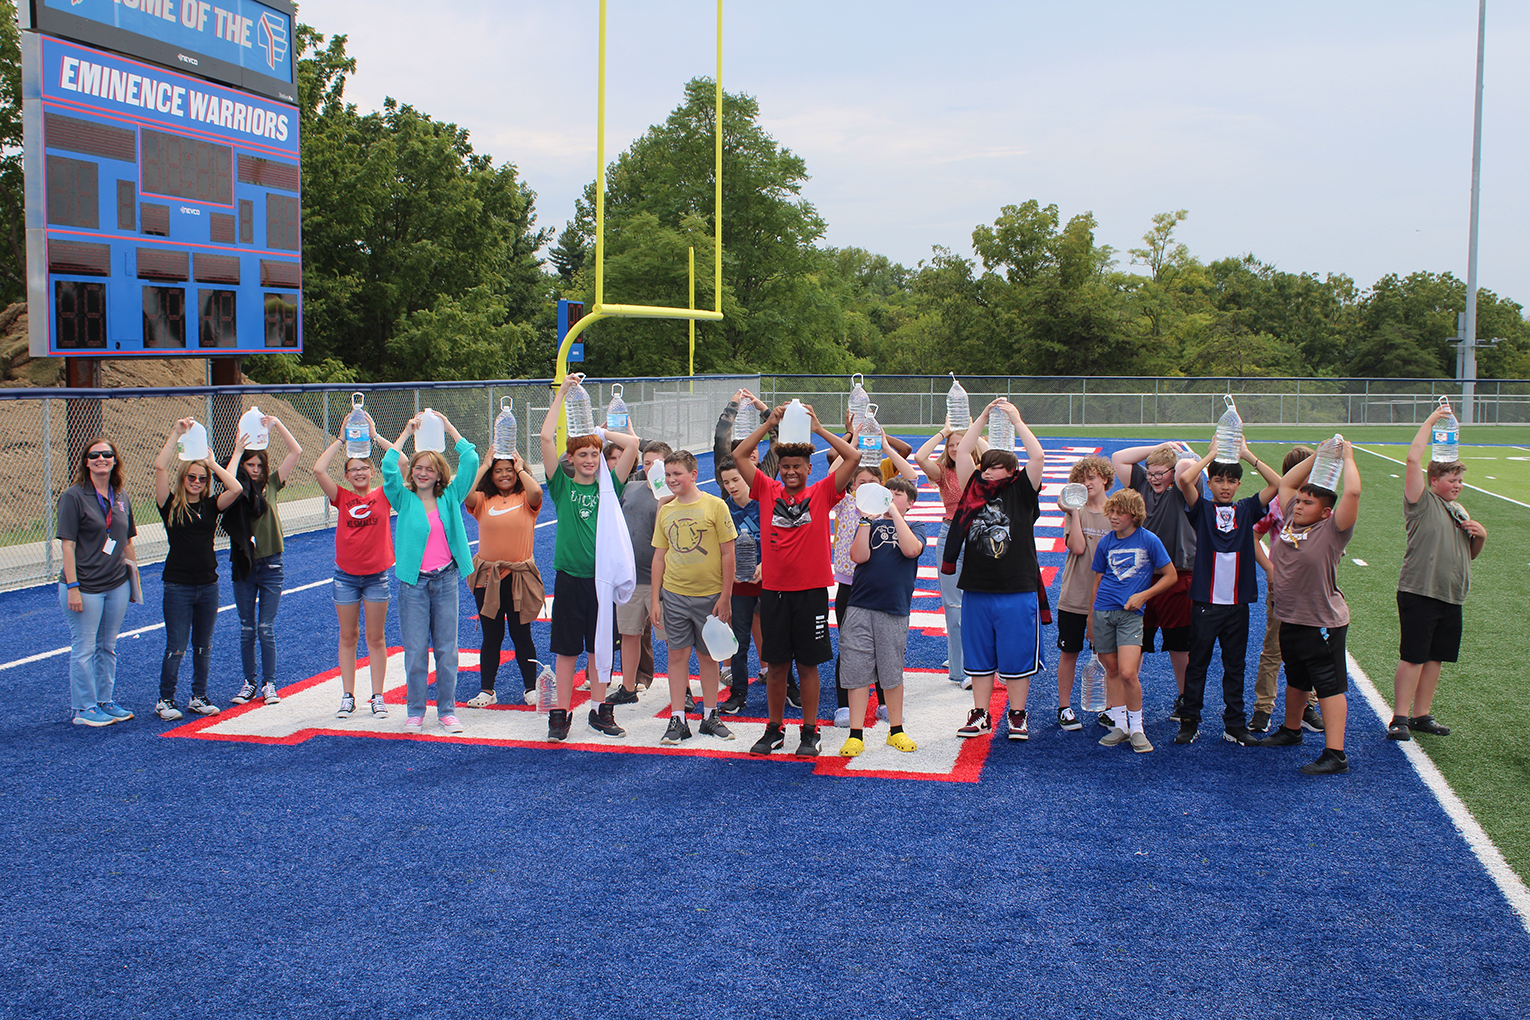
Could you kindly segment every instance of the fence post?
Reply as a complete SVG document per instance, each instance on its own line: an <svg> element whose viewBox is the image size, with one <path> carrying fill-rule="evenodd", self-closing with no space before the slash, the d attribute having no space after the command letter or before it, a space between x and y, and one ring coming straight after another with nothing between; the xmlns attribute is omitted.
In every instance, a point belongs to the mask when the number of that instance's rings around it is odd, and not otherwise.
<svg viewBox="0 0 1530 1020"><path fill-rule="evenodd" d="M43 496L45 529L43 537L46 577L51 577L55 570L52 541L55 533L55 505L51 474L51 440L50 399L44 398L42 402L42 436L44 492Z"/></svg>
<svg viewBox="0 0 1530 1020"><path fill-rule="evenodd" d="M326 441L330 437L329 404L330 393L325 389L322 393L322 425ZM330 505L328 499L324 500L323 518L326 528L330 522Z"/></svg>

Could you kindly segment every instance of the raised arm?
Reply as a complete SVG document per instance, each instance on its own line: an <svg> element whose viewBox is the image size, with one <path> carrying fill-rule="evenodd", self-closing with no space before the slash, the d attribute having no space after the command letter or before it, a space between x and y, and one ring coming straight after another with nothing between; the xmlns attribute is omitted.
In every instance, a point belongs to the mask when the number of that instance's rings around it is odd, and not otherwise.
<svg viewBox="0 0 1530 1020"><path fill-rule="evenodd" d="M1200 498L1199 480L1202 472L1206 470L1216 457L1217 443L1214 437L1205 456L1198 460L1187 465L1175 474L1175 483L1184 498L1187 507L1194 507Z"/></svg>
<svg viewBox="0 0 1530 1020"><path fill-rule="evenodd" d="M916 469L896 447L890 445L885 448L889 458L894 464L898 474L917 485L918 481L918 473Z"/></svg>
<svg viewBox="0 0 1530 1020"><path fill-rule="evenodd" d="M566 376L555 393L540 430L540 438L544 475L550 476L552 472L558 470L559 451L556 446L556 433L559 419L567 393L580 381L581 377L577 372Z"/></svg>
<svg viewBox="0 0 1530 1020"><path fill-rule="evenodd" d="M859 465L859 455L854 446L825 428L821 423L811 405L805 405L810 417L813 433L824 437L840 460L834 471L836 490L841 493L845 490Z"/></svg>
<svg viewBox="0 0 1530 1020"><path fill-rule="evenodd" d="M171 464L175 456L177 442L183 436L193 423L193 419L188 417L179 420L174 423L165 443L154 461L154 486L156 505L163 506L170 494L170 482L169 473Z"/></svg>
<svg viewBox="0 0 1530 1020"><path fill-rule="evenodd" d="M344 446L344 439L336 439L325 449L316 462L312 471L313 477L330 502L334 503L337 499L339 489L338 485L329 474L329 470L336 453Z"/></svg>
<svg viewBox="0 0 1530 1020"><path fill-rule="evenodd" d="M1147 457L1159 444L1133 447L1118 451L1112 455L1111 460L1116 471L1118 483L1123 487L1130 487L1131 481L1132 468Z"/></svg>
<svg viewBox="0 0 1530 1020"><path fill-rule="evenodd" d="M985 407L973 420L971 425L964 435L953 458L956 465L960 486L964 489L971 476L977 471L977 465L974 453L979 447L981 433L995 407L999 405L999 400L995 400Z"/></svg>
<svg viewBox="0 0 1530 1020"><path fill-rule="evenodd" d="M1087 550L1087 536L1083 533L1081 516L1079 512L1064 508L1065 522L1065 543L1068 552L1076 556L1083 556Z"/></svg>
<svg viewBox="0 0 1530 1020"><path fill-rule="evenodd" d="M1045 464L1045 454L1040 442L1022 418L1018 409L1011 403L1006 400L1002 406L1009 415L1015 426L1016 434L1027 454L1026 473L1034 490L1040 493Z"/></svg>
<svg viewBox="0 0 1530 1020"><path fill-rule="evenodd" d="M1315 461L1315 454L1309 456L1294 466L1280 479L1277 498L1279 506L1284 510L1290 500L1301 486L1306 483Z"/></svg>
<svg viewBox="0 0 1530 1020"><path fill-rule="evenodd" d="M785 404L773 408L759 426L732 451L734 462L746 486L752 491L756 474L759 469L749 458L757 448L759 443L779 422L784 412Z"/></svg>
<svg viewBox="0 0 1530 1020"><path fill-rule="evenodd" d="M1273 467L1255 456L1244 440L1241 445L1240 456L1253 466L1266 483L1259 495L1261 503L1267 506L1278 492L1280 477Z"/></svg>
<svg viewBox="0 0 1530 1020"><path fill-rule="evenodd" d="M1405 500L1410 504L1417 503L1427 487L1427 465L1429 461L1433 425L1450 412L1449 405L1438 407L1424 420L1412 441L1407 455L1404 476Z"/></svg>
<svg viewBox="0 0 1530 1020"><path fill-rule="evenodd" d="M948 424L930 438L916 451L913 459L915 464L923 470L932 483L940 484L945 469L939 464L940 458L934 454L936 447L948 441L951 432Z"/></svg>
<svg viewBox="0 0 1530 1020"><path fill-rule="evenodd" d="M235 474L216 462L214 458L208 457L206 461L211 470L225 487L223 492L217 497L216 506L219 511L227 509L242 494L243 489ZM235 458L243 454L244 440L241 436L236 442Z"/></svg>
<svg viewBox="0 0 1530 1020"><path fill-rule="evenodd" d="M1340 530L1347 530L1353 528L1358 518L1358 511L1361 492L1361 479L1354 457L1352 443L1346 440L1342 445L1343 475L1343 490L1338 500L1333 513L1335 526Z"/></svg>
<svg viewBox="0 0 1530 1020"><path fill-rule="evenodd" d="M287 453L275 470L277 477L285 484L291 473L296 467L302 452L301 446L292 434L277 416L267 415L262 419L262 423L266 428L276 430L281 437L287 448Z"/></svg>
<svg viewBox="0 0 1530 1020"><path fill-rule="evenodd" d="M640 442L637 436L629 432L622 432L596 427L596 434L605 442L610 442L621 449L614 471L619 479L625 480L631 476L633 467L637 460Z"/></svg>

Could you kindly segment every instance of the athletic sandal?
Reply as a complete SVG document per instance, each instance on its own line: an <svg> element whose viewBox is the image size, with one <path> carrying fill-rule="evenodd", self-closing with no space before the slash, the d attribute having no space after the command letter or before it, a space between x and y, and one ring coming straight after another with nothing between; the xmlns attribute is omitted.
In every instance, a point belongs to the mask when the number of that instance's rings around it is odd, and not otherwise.
<svg viewBox="0 0 1530 1020"><path fill-rule="evenodd" d="M904 732L894 733L889 735L886 741L888 745L901 752L914 752L917 748L917 744Z"/></svg>

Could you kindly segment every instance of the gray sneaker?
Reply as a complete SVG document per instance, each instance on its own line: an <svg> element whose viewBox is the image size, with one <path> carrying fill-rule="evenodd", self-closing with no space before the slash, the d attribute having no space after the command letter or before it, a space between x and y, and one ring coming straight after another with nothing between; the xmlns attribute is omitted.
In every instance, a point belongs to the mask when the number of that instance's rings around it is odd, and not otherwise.
<svg viewBox="0 0 1530 1020"><path fill-rule="evenodd" d="M188 710L199 715L209 716L218 714L221 710L201 695L194 695L188 703Z"/></svg>
<svg viewBox="0 0 1530 1020"><path fill-rule="evenodd" d="M1131 739L1127 731L1119 727L1113 727L1109 733L1099 741L1100 746L1113 747L1126 743Z"/></svg>
<svg viewBox="0 0 1530 1020"><path fill-rule="evenodd" d="M1129 737L1130 743L1134 751L1140 753L1151 752L1154 748L1143 731L1137 731L1131 733Z"/></svg>
<svg viewBox="0 0 1530 1020"><path fill-rule="evenodd" d="M718 712L715 708L699 725L699 729L702 734L713 736L721 740L734 740L735 736L719 717Z"/></svg>

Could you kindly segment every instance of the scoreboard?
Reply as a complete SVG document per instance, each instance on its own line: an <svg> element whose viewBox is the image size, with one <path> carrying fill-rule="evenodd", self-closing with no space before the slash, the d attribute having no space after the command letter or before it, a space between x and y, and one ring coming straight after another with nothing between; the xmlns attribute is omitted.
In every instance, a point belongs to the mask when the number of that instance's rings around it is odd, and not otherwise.
<svg viewBox="0 0 1530 1020"><path fill-rule="evenodd" d="M143 61L35 32L22 35L30 347L34 356L111 357L182 354L200 357L301 350L301 183L298 109L266 95L227 87Z"/></svg>

